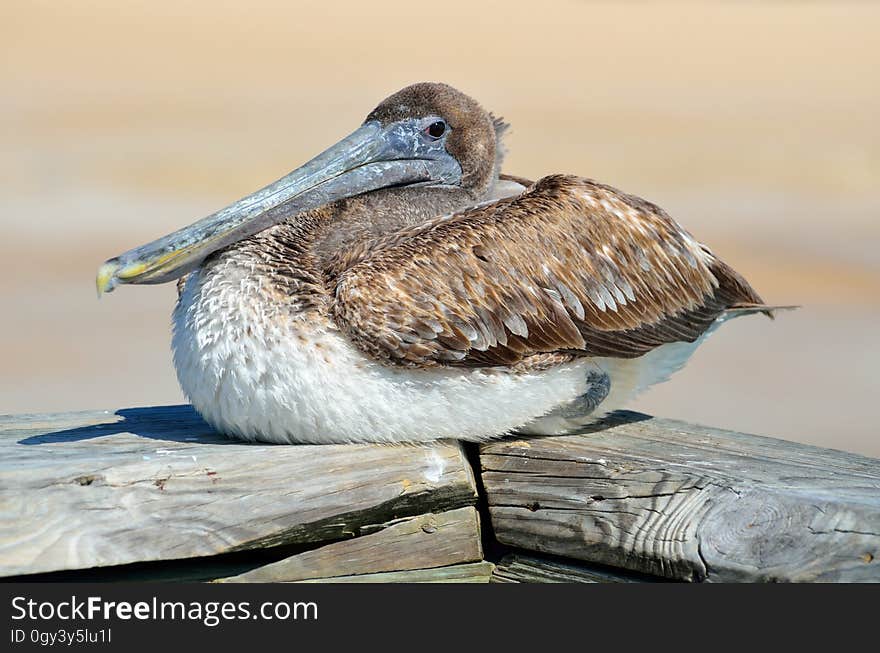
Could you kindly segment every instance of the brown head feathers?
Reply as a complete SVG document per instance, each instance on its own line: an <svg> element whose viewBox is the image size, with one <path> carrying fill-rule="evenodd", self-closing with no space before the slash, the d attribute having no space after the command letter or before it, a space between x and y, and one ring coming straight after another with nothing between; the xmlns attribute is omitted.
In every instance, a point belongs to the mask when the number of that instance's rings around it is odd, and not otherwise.
<svg viewBox="0 0 880 653"><path fill-rule="evenodd" d="M407 87L393 94L378 105L367 117L366 121L378 121L384 125L404 119L436 116L444 119L451 129L446 148L458 161L462 169L461 186L476 197L483 196L500 170L500 159L504 155L498 139L508 126L480 106L476 100L444 83L422 82Z"/></svg>

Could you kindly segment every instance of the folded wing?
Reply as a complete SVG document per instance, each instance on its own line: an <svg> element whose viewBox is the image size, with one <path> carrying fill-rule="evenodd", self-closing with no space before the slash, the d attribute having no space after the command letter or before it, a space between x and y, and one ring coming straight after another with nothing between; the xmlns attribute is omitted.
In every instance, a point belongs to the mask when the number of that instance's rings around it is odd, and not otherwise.
<svg viewBox="0 0 880 653"><path fill-rule="evenodd" d="M658 206L587 179L558 175L544 178L521 195L442 218L400 232L361 248L335 275L334 319L365 352L393 363L412 366L458 365L473 366L509 366L538 353L565 352L580 355L635 357L667 342L696 340L727 308L762 305L761 299L744 279L691 237Z"/></svg>

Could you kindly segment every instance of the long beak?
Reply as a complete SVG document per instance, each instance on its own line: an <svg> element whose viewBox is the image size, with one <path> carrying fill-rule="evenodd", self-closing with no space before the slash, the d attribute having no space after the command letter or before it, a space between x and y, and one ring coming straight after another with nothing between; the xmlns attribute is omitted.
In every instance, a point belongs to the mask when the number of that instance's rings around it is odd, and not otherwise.
<svg viewBox="0 0 880 653"><path fill-rule="evenodd" d="M111 292L117 284L156 284L171 281L194 269L211 253L263 230L291 216L343 197L347 197L393 185L427 182L442 176L443 171L437 169L440 163L428 159L400 157L399 142L389 136L378 122L371 121L307 163L279 180L213 214L177 231L106 261L99 269L96 280L98 293Z"/></svg>

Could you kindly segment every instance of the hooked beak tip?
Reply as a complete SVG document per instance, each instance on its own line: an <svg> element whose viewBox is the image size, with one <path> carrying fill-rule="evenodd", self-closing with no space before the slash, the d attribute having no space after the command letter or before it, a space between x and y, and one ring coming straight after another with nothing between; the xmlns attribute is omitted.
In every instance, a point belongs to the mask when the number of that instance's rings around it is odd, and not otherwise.
<svg viewBox="0 0 880 653"><path fill-rule="evenodd" d="M99 300L103 293L111 293L117 284L116 273L119 267L115 261L111 260L102 264L97 273L96 280L96 287Z"/></svg>
<svg viewBox="0 0 880 653"><path fill-rule="evenodd" d="M118 257L106 261L99 269L96 276L96 286L99 298L104 293L112 292L118 284L145 283L150 283L150 273L154 272L157 264L153 261L147 262L136 260L126 264ZM164 260L159 258L159 263L163 263L172 257L166 256Z"/></svg>

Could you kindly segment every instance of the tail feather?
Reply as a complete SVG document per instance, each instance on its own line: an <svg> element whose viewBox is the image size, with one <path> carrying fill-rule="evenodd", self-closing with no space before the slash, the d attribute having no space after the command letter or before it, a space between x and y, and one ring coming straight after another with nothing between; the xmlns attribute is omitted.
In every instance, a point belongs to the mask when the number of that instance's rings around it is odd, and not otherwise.
<svg viewBox="0 0 880 653"><path fill-rule="evenodd" d="M723 261L714 256L709 249L703 246L704 250L712 256L712 271L718 281L716 296L728 306L721 315L721 321L737 316L758 313L762 313L771 319L775 319L774 312L780 310L793 310L800 307L795 305L767 305L760 296L751 286L744 277Z"/></svg>
<svg viewBox="0 0 880 653"><path fill-rule="evenodd" d="M784 311L795 310L801 307L798 305L770 305L754 303L738 303L727 308L724 312L725 318L758 313L762 313L771 319L775 319L775 311Z"/></svg>

